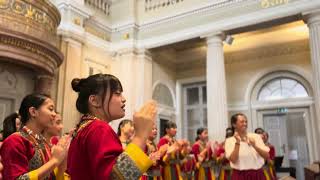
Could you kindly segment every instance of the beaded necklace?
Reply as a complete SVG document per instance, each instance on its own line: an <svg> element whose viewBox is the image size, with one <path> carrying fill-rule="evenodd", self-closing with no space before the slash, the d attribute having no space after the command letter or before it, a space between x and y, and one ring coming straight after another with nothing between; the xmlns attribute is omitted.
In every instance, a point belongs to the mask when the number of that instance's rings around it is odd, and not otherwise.
<svg viewBox="0 0 320 180"><path fill-rule="evenodd" d="M78 125L77 126L76 130L73 132L72 137L75 138L80 131L81 130L95 120L99 119L98 118L94 116L89 114L86 114L82 116L80 121Z"/></svg>
<svg viewBox="0 0 320 180"><path fill-rule="evenodd" d="M49 160L51 155L51 151L50 147L46 144L46 140L45 139L41 134L36 134L30 129L26 126L24 126L20 131L21 135L31 142L33 145L35 149L35 153L39 155L40 155L41 161L42 162L34 162L39 165L37 166L41 166L44 164Z"/></svg>

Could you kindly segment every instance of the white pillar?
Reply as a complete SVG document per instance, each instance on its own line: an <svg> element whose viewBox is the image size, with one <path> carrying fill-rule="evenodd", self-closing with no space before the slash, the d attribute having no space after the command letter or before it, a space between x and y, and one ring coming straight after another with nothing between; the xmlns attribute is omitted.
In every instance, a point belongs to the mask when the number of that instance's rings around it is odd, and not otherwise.
<svg viewBox="0 0 320 180"><path fill-rule="evenodd" d="M120 80L124 90L123 94L126 99L126 114L125 118L132 119L134 111L139 109L146 101L152 99L152 59L148 50L142 49L133 49L135 48L129 50L119 51L119 54L116 59L116 67L113 72ZM120 122L119 121L115 121L110 124L115 130Z"/></svg>
<svg viewBox="0 0 320 180"><path fill-rule="evenodd" d="M76 101L78 94L74 92L72 88L71 83L74 78L84 78L81 76L82 52L82 43L72 39L68 38L63 38L61 48L64 55L64 60L59 69L58 87L57 96L57 111L62 114L62 118L64 125L64 131L67 132L75 127L75 125L79 122L80 118L80 114L76 108Z"/></svg>
<svg viewBox="0 0 320 180"><path fill-rule="evenodd" d="M224 57L222 35L220 34L207 37L207 52L206 71L207 93L207 110L208 128L209 136L212 140L216 140L220 142L224 140L225 134L225 129L227 128L228 122L227 100L226 91L226 83L225 72Z"/></svg>
<svg viewBox="0 0 320 180"><path fill-rule="evenodd" d="M320 11L316 12L315 12L305 15L306 19L309 29L309 40L311 57L312 71L313 83L314 99L315 103L316 119L317 126L316 131L316 135L315 139L318 143L319 139L320 129ZM316 151L317 151L315 159L319 161L320 155L320 147L319 143Z"/></svg>
<svg viewBox="0 0 320 180"><path fill-rule="evenodd" d="M135 68L137 69L136 75L137 89L135 96L135 107L139 108L140 107L147 101L151 99L152 99L152 58L150 52L147 50L143 49L137 51L136 59L137 63Z"/></svg>

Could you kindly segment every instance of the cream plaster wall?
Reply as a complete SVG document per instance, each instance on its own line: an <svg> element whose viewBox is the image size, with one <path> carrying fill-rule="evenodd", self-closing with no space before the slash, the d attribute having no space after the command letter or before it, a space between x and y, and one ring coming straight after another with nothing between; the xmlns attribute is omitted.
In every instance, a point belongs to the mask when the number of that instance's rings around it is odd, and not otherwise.
<svg viewBox="0 0 320 180"><path fill-rule="evenodd" d="M153 69L152 76L153 86L157 83L161 82L168 86L169 89L173 92L174 92L174 96L176 94L175 90L176 84L176 73L172 70L167 68L163 65L162 65L155 61L153 61L153 65L152 63Z"/></svg>
<svg viewBox="0 0 320 180"><path fill-rule="evenodd" d="M271 68L282 65L283 67L288 66L294 66L298 67L302 69L309 74L311 74L311 70L310 53L308 52L302 52L298 53L289 55L279 56L264 58L254 61L249 61L241 63L226 64L226 69L227 88L228 104L245 104L246 99L245 98L246 92L249 84L251 80L261 72Z"/></svg>
<svg viewBox="0 0 320 180"><path fill-rule="evenodd" d="M268 70L278 66L284 67L288 66L293 67L291 66L297 67L305 72L308 75L305 78L311 79L311 72L310 51L304 51L302 52L296 52L298 53L284 55L267 57L262 57L258 59L247 59L242 61L231 63L227 63L225 68L226 72L227 90L227 94L228 102L229 106L241 106L246 105L246 95L249 84L260 72ZM205 76L205 63L201 64L201 63L196 67L186 69L177 73L177 79L182 79L203 76ZM224 61L228 61L227 57ZM202 59L198 61L206 61ZM311 84L313 82L308 82Z"/></svg>

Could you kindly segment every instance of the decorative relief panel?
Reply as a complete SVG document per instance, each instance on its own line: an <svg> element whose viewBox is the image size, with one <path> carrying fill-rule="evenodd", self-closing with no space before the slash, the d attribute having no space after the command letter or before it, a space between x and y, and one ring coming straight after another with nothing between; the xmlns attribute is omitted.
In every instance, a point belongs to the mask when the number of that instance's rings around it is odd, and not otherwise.
<svg viewBox="0 0 320 180"><path fill-rule="evenodd" d="M2 87L0 88L7 89L15 89L17 84L17 79L15 75L16 74L13 74L2 67L0 67L0 79L1 85Z"/></svg>
<svg viewBox="0 0 320 180"><path fill-rule="evenodd" d="M84 27L85 31L93 35L106 41L110 41L110 35L102 30L99 29L91 26L87 26L85 25Z"/></svg>
<svg viewBox="0 0 320 180"><path fill-rule="evenodd" d="M58 11L51 3L44 0L40 0L36 2L31 1L17 0L0 0L0 24L5 28L30 35L35 37L40 38L49 42L54 42L51 44L56 45L55 39L57 26L59 25L60 21L60 15Z"/></svg>
<svg viewBox="0 0 320 180"><path fill-rule="evenodd" d="M19 61L19 63L23 63L28 66L40 71L52 75L57 67L62 63L63 57L62 53L58 49L58 38L56 31L61 19L58 9L48 0L39 0L35 1L27 0L0 0L0 55L5 59L11 59Z"/></svg>

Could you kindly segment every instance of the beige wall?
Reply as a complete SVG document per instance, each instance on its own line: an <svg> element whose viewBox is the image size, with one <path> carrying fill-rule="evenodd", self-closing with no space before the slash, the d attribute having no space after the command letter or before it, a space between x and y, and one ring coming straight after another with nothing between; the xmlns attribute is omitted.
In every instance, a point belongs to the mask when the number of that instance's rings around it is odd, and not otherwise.
<svg viewBox="0 0 320 180"><path fill-rule="evenodd" d="M114 68L112 58L107 51L103 50L91 45L84 45L83 48L83 57L82 62L83 60L82 75L84 76L88 76L89 74L89 67L92 67L98 74L98 72L105 73L111 73Z"/></svg>
<svg viewBox="0 0 320 180"><path fill-rule="evenodd" d="M241 106L246 104L246 94L248 90L248 86L255 80L256 76L264 72L281 69L284 70L288 70L292 68L300 70L301 71L295 73L304 73L300 75L304 75L311 85L311 71L312 69L310 59L310 54L309 50L304 50L300 52L294 52L291 54L276 55L272 55L272 52L266 54L270 57L261 57L261 54L257 54L256 57L252 57L247 59L242 59L238 61L231 61L225 53L226 66L225 66L227 86L227 92L228 104L232 106ZM206 77L206 68L204 64L200 64L199 66L186 69L182 71L177 72L177 79L181 79L197 77ZM160 78L162 77L157 77L159 73L155 73L154 78ZM246 54L246 52L242 52L242 54Z"/></svg>
<svg viewBox="0 0 320 180"><path fill-rule="evenodd" d="M251 81L253 81L259 73L268 71L274 69L276 70L279 66L284 70L289 69L289 67L295 67L299 68L304 71L308 74L311 74L311 70L310 57L309 52L301 52L289 55L284 55L272 57L261 58L258 60L250 61L250 59L244 62L238 63L227 64L226 67L227 91L228 103L237 105L238 104L245 104L246 99L245 99L248 87Z"/></svg>
<svg viewBox="0 0 320 180"><path fill-rule="evenodd" d="M168 87L172 92L173 90L174 95L176 94L175 90L176 86L176 73L172 70L168 68L163 65L162 65L155 61L153 61L153 65L152 63L153 69L152 76L153 86L160 82L163 83L168 86Z"/></svg>

